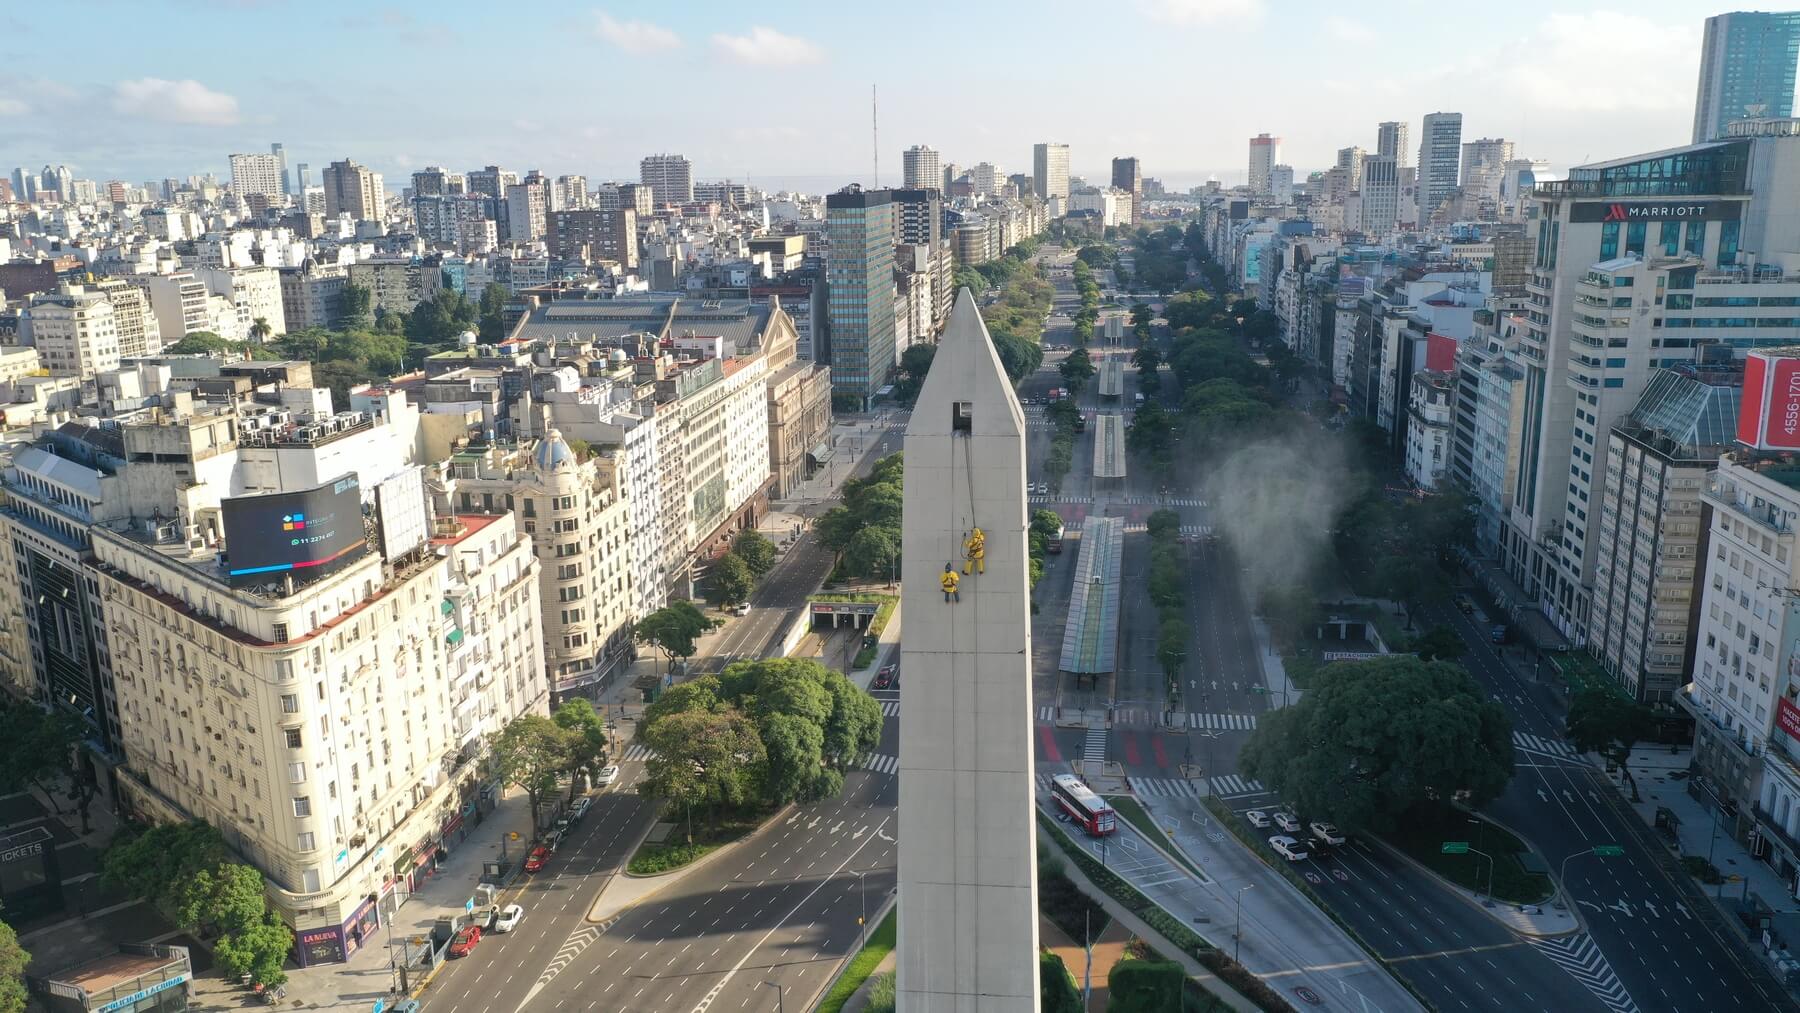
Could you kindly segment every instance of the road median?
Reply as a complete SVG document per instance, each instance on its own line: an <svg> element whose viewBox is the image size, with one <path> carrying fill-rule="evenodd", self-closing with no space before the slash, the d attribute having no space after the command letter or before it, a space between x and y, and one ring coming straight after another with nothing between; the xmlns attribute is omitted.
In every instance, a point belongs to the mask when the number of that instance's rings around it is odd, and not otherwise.
<svg viewBox="0 0 1800 1013"><path fill-rule="evenodd" d="M691 862L668 872L646 876L628 874L615 876L606 886L590 908L586 920L591 923L604 923L683 879L696 870L707 866L767 828L771 822L780 818L795 807L791 803L776 811L757 825L755 829ZM656 823L647 825L632 849L633 854L641 847Z"/></svg>

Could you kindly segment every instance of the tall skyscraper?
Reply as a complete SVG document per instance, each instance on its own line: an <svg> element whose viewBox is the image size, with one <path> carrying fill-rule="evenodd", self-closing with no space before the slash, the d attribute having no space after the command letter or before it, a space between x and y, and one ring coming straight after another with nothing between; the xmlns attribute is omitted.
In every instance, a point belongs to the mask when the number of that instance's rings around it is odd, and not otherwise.
<svg viewBox="0 0 1800 1013"><path fill-rule="evenodd" d="M1705 24L1692 139L1696 143L1721 137L1728 122L1744 118L1785 118L1792 115L1796 83L1796 64L1800 57L1800 11L1771 13L1759 12L1735 12L1709 17Z"/></svg>
<svg viewBox="0 0 1800 1013"><path fill-rule="evenodd" d="M445 195L447 188L447 173L441 167L429 166L424 170L412 173L412 188L414 197Z"/></svg>
<svg viewBox="0 0 1800 1013"><path fill-rule="evenodd" d="M307 189L311 186L310 167L309 163L298 163L296 170L296 195L303 195Z"/></svg>
<svg viewBox="0 0 1800 1013"><path fill-rule="evenodd" d="M903 180L905 189L941 189L943 170L939 152L925 145L914 145L903 152Z"/></svg>
<svg viewBox="0 0 1800 1013"><path fill-rule="evenodd" d="M1129 192L1132 196L1132 224L1138 223L1142 217L1143 192L1141 166L1139 159L1135 157L1115 157L1112 161L1112 185L1116 188Z"/></svg>
<svg viewBox="0 0 1800 1013"><path fill-rule="evenodd" d="M1418 220L1421 225L1429 222L1433 214L1452 197L1459 184L1462 114L1451 112L1433 112L1425 115L1422 122L1417 184Z"/></svg>
<svg viewBox="0 0 1800 1013"><path fill-rule="evenodd" d="M284 193L284 167L280 157L274 154L250 153L234 153L229 156L232 189L241 196L247 196L252 194L273 195Z"/></svg>
<svg viewBox="0 0 1800 1013"><path fill-rule="evenodd" d="M278 161L280 177L280 193L291 193L289 177L284 145L280 143L271 143L270 153Z"/></svg>
<svg viewBox="0 0 1800 1013"><path fill-rule="evenodd" d="M1359 145L1338 149L1336 167L1346 170L1346 182L1349 190L1360 190L1362 181L1362 175L1365 152Z"/></svg>
<svg viewBox="0 0 1800 1013"><path fill-rule="evenodd" d="M896 217L891 191L849 187L827 196L827 310L829 325L833 390L868 399L889 382L895 363L894 280Z"/></svg>
<svg viewBox="0 0 1800 1013"><path fill-rule="evenodd" d="M692 165L684 156L676 154L655 154L643 158L640 163L640 181L651 189L654 204L658 206L689 203L693 200Z"/></svg>
<svg viewBox="0 0 1800 1013"><path fill-rule="evenodd" d="M328 164L322 174L327 216L333 217L345 212L356 220L381 221L385 200L381 175L348 159Z"/></svg>
<svg viewBox="0 0 1800 1013"><path fill-rule="evenodd" d="M1055 197L1066 203L1069 196L1069 146L1062 143L1049 142L1033 145L1033 188L1036 195L1048 201Z"/></svg>
<svg viewBox="0 0 1800 1013"><path fill-rule="evenodd" d="M1248 184L1252 194L1263 195L1270 193L1270 175L1273 166L1280 161L1280 150L1281 138L1264 133L1249 139Z"/></svg>
<svg viewBox="0 0 1800 1013"><path fill-rule="evenodd" d="M998 194L1007 180L1007 174L993 163L984 161L976 164L969 171L972 186L975 194L981 196Z"/></svg>
<svg viewBox="0 0 1800 1013"><path fill-rule="evenodd" d="M1505 139L1483 138L1462 144L1461 185L1468 191L1481 193L1498 199L1506 163L1513 159L1514 143Z"/></svg>
<svg viewBox="0 0 1800 1013"><path fill-rule="evenodd" d="M1383 237L1393 229L1397 220L1400 188L1398 170L1394 156L1377 154L1365 156L1362 163L1360 186L1361 194L1361 231L1373 237Z"/></svg>
<svg viewBox="0 0 1800 1013"><path fill-rule="evenodd" d="M1410 167L1412 155L1409 140L1409 123L1405 121L1383 121L1378 126L1378 138L1376 154L1392 158L1397 168Z"/></svg>

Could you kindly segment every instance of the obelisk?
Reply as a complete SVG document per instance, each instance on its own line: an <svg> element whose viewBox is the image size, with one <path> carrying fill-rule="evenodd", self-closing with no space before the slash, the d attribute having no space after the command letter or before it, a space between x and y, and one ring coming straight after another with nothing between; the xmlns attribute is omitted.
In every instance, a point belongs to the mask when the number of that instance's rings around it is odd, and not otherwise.
<svg viewBox="0 0 1800 1013"><path fill-rule="evenodd" d="M1038 1002L1038 957L1024 417L972 295L964 288L955 305L906 431L903 534L903 689L901 696L897 990L900 1013L1036 1013Z"/></svg>

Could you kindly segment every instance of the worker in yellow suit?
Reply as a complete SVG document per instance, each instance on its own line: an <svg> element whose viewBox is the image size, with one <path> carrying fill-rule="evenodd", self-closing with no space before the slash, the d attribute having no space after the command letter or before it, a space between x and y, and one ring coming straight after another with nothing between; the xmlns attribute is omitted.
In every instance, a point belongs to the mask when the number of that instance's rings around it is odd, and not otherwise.
<svg viewBox="0 0 1800 1013"><path fill-rule="evenodd" d="M947 563L940 579L940 584L944 594L944 599L947 603L960 601L958 588L960 581L960 577L951 564Z"/></svg>
<svg viewBox="0 0 1800 1013"><path fill-rule="evenodd" d="M962 573L967 574L972 570L977 573L985 573L985 536L981 528L975 527L965 543L965 562Z"/></svg>

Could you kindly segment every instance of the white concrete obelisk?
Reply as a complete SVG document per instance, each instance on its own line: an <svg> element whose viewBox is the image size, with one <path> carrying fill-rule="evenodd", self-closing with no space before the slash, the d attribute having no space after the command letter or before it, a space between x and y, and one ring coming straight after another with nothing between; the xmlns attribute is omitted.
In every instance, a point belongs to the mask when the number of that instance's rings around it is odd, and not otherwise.
<svg viewBox="0 0 1800 1013"><path fill-rule="evenodd" d="M1038 957L1024 417L973 298L961 290L906 431L903 536L903 691L901 695L897 1008L903 1013L1035 1013L1038 1007ZM985 558L965 576L967 539L977 527L985 534ZM948 601L940 583L947 564L957 573L957 600Z"/></svg>

